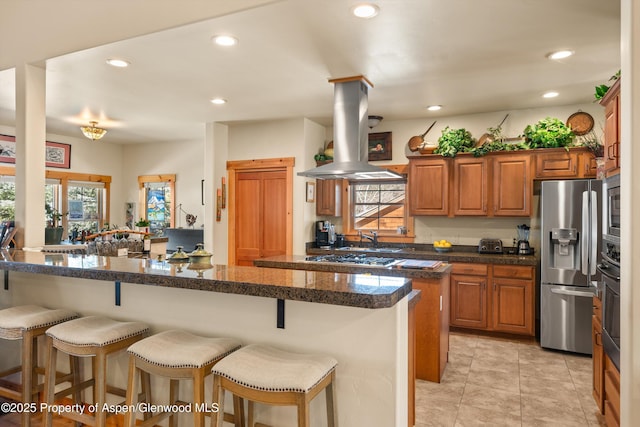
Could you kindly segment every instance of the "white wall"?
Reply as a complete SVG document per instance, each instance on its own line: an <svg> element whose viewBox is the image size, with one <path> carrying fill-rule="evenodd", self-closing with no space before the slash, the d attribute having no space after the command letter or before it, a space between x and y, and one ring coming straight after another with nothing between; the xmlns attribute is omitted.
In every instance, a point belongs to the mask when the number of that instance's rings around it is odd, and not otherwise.
<svg viewBox="0 0 640 427"><path fill-rule="evenodd" d="M175 211L175 226L187 227L184 212L198 216L194 228L201 227L204 221L204 207L201 203L201 181L204 177L203 164L202 160L204 148L204 125L203 128L203 141L196 141L175 143L135 144L124 146L121 161L123 165L122 178L126 185L124 186L120 204L116 206L116 215L112 221L118 224L124 224L124 203L131 202L138 204L138 193L137 180L139 175L176 174L174 210L181 204L183 212ZM137 206L139 213L141 206Z"/></svg>

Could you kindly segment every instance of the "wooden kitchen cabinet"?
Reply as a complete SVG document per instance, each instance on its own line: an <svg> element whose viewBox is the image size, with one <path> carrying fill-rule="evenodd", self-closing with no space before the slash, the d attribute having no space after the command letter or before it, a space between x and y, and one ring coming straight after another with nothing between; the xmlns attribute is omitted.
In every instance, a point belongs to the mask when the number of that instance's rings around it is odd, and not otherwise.
<svg viewBox="0 0 640 427"><path fill-rule="evenodd" d="M527 266L493 265L493 272L492 306L493 318L493 330L498 331L533 336L535 327L534 322L534 295L535 291L534 268Z"/></svg>
<svg viewBox="0 0 640 427"><path fill-rule="evenodd" d="M436 382L441 381L448 360L449 340L449 314L450 300L449 295L450 288L448 275L438 279L412 279L413 289L421 291L421 298L415 306L415 366L416 378Z"/></svg>
<svg viewBox="0 0 640 427"><path fill-rule="evenodd" d="M316 180L316 215L321 216L329 216L340 217L342 209L342 179L332 179L328 180Z"/></svg>
<svg viewBox="0 0 640 427"><path fill-rule="evenodd" d="M602 306L601 301L597 296L593 296L593 303L592 326L592 367L593 371L592 392L593 397L601 413L603 412L604 406L604 351L602 341Z"/></svg>
<svg viewBox="0 0 640 427"><path fill-rule="evenodd" d="M487 158L463 157L454 158L453 165L453 187L451 196L452 200L452 208L454 216L486 216L489 199L488 186L490 160Z"/></svg>
<svg viewBox="0 0 640 427"><path fill-rule="evenodd" d="M423 158L417 159L410 161L408 190L409 194L409 209L411 215L434 215L445 216L449 214L450 160L439 156L430 156Z"/></svg>
<svg viewBox="0 0 640 427"><path fill-rule="evenodd" d="M620 424L620 373L609 357L605 353L604 360L604 416L607 427L618 427Z"/></svg>
<svg viewBox="0 0 640 427"><path fill-rule="evenodd" d="M530 168L530 154L498 154L493 156L492 173L492 190L493 216L505 216L516 217L523 216L527 217L531 215L532 183Z"/></svg>
<svg viewBox="0 0 640 427"><path fill-rule="evenodd" d="M539 152L535 154L535 177L540 179L551 178L549 179L566 178L578 178L580 174L579 164L581 160L580 154L575 151L568 151L563 148L558 149L545 149L544 152Z"/></svg>
<svg viewBox="0 0 640 427"><path fill-rule="evenodd" d="M451 284L451 325L466 328L487 329L488 325L487 289L488 271L488 265L482 264L453 263L451 276L450 280Z"/></svg>
<svg viewBox="0 0 640 427"><path fill-rule="evenodd" d="M496 265L459 263L453 263L451 278L451 325L462 328L469 328L531 336L535 336L535 275L533 266Z"/></svg>
<svg viewBox="0 0 640 427"><path fill-rule="evenodd" d="M605 110L604 143L605 172L607 177L619 173L620 161L620 79L618 79L607 92L599 103L604 106Z"/></svg>

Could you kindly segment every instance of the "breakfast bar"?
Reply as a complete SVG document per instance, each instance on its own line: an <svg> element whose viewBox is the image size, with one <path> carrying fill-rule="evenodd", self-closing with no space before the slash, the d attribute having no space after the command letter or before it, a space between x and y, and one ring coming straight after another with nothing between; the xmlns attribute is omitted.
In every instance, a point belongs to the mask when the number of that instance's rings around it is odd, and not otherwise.
<svg viewBox="0 0 640 427"><path fill-rule="evenodd" d="M407 278L268 268L173 263L163 260L14 251L4 253L0 265L5 280L0 289L0 308L31 304L75 310L82 316L101 315L120 320L133 320L147 323L155 333L170 329L181 329L206 336L234 337L244 344L261 343L274 345L295 352L328 354L338 360L335 390L339 425L353 426L364 425L406 426L408 393L408 297L413 287ZM295 409L288 407L269 407L257 405L256 421L271 425L294 425ZM310 403L312 425L325 425L324 395L320 394ZM122 386L127 382L127 360L118 356L108 379ZM15 364L18 352L10 343L0 342L0 363ZM207 396L211 396L211 384L207 383ZM154 388L167 386L153 383Z"/></svg>

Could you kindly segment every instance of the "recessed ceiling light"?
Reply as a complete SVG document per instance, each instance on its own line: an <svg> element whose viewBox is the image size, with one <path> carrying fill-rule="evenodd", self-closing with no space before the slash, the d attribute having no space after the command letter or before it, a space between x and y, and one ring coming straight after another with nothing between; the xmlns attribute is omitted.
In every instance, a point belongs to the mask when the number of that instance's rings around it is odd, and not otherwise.
<svg viewBox="0 0 640 427"><path fill-rule="evenodd" d="M238 44L238 39L232 36L228 35L217 35L212 38L213 42L218 45L227 47L230 46L234 46Z"/></svg>
<svg viewBox="0 0 640 427"><path fill-rule="evenodd" d="M558 96L559 94L559 93L554 91L550 91L545 93L542 95L544 98L554 98Z"/></svg>
<svg viewBox="0 0 640 427"><path fill-rule="evenodd" d="M553 52L547 55L547 58L555 60L562 59L572 56L575 52L568 50L561 50L559 51Z"/></svg>
<svg viewBox="0 0 640 427"><path fill-rule="evenodd" d="M226 99L220 98L213 98L215 99L211 99L211 103L218 105L221 105L226 103L227 101Z"/></svg>
<svg viewBox="0 0 640 427"><path fill-rule="evenodd" d="M352 8L352 12L356 17L361 18L371 18L377 15L379 11L379 7L377 5L369 3L364 3L355 6Z"/></svg>
<svg viewBox="0 0 640 427"><path fill-rule="evenodd" d="M427 110L432 111L437 111L441 109L443 107L440 105L432 105L427 107Z"/></svg>
<svg viewBox="0 0 640 427"><path fill-rule="evenodd" d="M128 67L130 64L129 62L121 59L109 59L105 62L110 65L115 67L122 68Z"/></svg>

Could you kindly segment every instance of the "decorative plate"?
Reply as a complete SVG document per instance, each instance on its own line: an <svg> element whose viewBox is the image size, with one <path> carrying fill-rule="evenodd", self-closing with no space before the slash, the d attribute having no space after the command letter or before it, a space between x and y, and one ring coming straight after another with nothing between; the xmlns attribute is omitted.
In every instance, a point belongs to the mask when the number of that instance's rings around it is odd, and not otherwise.
<svg viewBox="0 0 640 427"><path fill-rule="evenodd" d="M566 124L571 128L575 135L580 136L585 135L593 129L594 125L594 119L588 112L579 111L569 116Z"/></svg>

